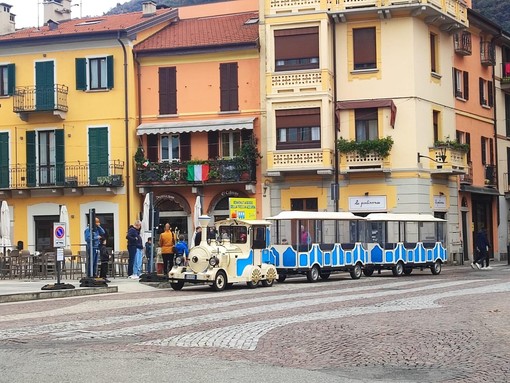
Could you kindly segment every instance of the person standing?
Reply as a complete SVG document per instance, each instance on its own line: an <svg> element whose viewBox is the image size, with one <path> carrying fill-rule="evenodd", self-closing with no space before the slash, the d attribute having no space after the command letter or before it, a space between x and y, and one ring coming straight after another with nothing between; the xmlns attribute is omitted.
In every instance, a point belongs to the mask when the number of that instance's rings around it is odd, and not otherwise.
<svg viewBox="0 0 510 383"><path fill-rule="evenodd" d="M136 220L133 225L129 227L126 238L128 242L127 245L129 255L128 264L128 277L134 279L138 279L138 274L134 274L134 270L135 264L137 257L138 250L143 248L142 239L140 235L141 224L141 220Z"/></svg>
<svg viewBox="0 0 510 383"><path fill-rule="evenodd" d="M194 246L199 246L201 242L202 236L202 227L200 226L199 225L196 229L194 240Z"/></svg>
<svg viewBox="0 0 510 383"><path fill-rule="evenodd" d="M153 246L152 243L152 239L150 236L145 244L145 255L147 259L148 270L148 274L153 272L153 265L155 258L155 254L152 254L152 250Z"/></svg>
<svg viewBox="0 0 510 383"><path fill-rule="evenodd" d="M173 262L175 241L175 234L171 231L170 224L166 223L164 228L164 232L160 235L159 242L159 246L161 247L161 251L163 260L164 274L167 275L169 271L173 266Z"/></svg>
<svg viewBox="0 0 510 383"><path fill-rule="evenodd" d="M305 226L301 224L300 243L301 251L308 251L308 248L311 243L311 236L309 232L305 230Z"/></svg>
<svg viewBox="0 0 510 383"><path fill-rule="evenodd" d="M99 252L100 262L100 275L99 273L100 278L104 279L106 283L110 282L107 278L108 263L110 258L110 255L107 248L106 244L107 240L106 238L102 238Z"/></svg>
<svg viewBox="0 0 510 383"><path fill-rule="evenodd" d="M101 239L106 239L106 231L102 228L100 220L97 216L95 219L95 227L91 230L89 225L86 229L84 233L86 244L87 257L91 256L90 255L90 244L92 240L92 259L89 260L92 262L92 268L88 267L87 273L91 273L90 277L97 277L97 269L99 253L99 247Z"/></svg>
<svg viewBox="0 0 510 383"><path fill-rule="evenodd" d="M472 268L479 268L477 269L483 268L484 262L485 260L486 268L489 268L489 254L488 250L490 247L490 245L485 228L481 228L478 232L475 239L475 246L476 258L471 265Z"/></svg>
<svg viewBox="0 0 510 383"><path fill-rule="evenodd" d="M188 261L189 251L189 249L184 239L185 238L183 234L180 234L178 240L179 238L179 240L175 246L174 249L176 256L183 256L185 257L184 262L185 260L184 265L187 265Z"/></svg>

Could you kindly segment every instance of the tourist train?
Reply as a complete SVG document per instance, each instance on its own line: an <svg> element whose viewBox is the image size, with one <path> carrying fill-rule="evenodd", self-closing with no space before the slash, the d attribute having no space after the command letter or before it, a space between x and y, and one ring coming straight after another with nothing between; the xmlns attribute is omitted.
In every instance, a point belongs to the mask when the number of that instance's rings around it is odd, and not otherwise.
<svg viewBox="0 0 510 383"><path fill-rule="evenodd" d="M348 212L281 211L278 215L261 220L226 219L215 223L213 236L206 235L210 217L200 217L200 223L203 228L202 242L191 249L188 260L182 255L177 255L173 267L168 275L173 289L180 290L186 282L210 284L217 292L235 283L243 282L253 288L259 285L270 287L276 279L282 283L289 275L304 274L310 283L329 278L333 272L349 272L352 279L373 275L374 271L391 270L394 276L409 275L413 270L429 268L434 275L438 275L447 259L446 242L446 221L428 214L371 213L364 217Z"/></svg>

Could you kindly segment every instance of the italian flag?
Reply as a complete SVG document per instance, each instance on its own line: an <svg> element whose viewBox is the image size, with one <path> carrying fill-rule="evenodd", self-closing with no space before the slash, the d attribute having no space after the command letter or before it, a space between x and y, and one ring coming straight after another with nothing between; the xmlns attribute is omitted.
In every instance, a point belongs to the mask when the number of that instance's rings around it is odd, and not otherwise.
<svg viewBox="0 0 510 383"><path fill-rule="evenodd" d="M205 181L208 179L209 169L209 165L207 164L202 164L200 165L188 165L187 170L188 175L187 178L188 181Z"/></svg>

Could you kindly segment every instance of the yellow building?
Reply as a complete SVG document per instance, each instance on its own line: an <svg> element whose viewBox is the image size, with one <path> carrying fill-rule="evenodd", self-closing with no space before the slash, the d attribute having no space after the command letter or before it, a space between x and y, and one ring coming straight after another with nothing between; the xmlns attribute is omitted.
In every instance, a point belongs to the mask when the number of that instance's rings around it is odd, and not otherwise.
<svg viewBox="0 0 510 383"><path fill-rule="evenodd" d="M133 157L138 146L135 135L137 110L132 46L171 23L177 16L176 9L157 9L154 2L145 2L142 12L70 20L70 1L61 2L44 1L46 24L39 28L28 28L14 31L14 18L8 5L0 9L1 32L0 44L0 198L7 201L11 215L11 239L14 244L21 240L28 250L42 252L53 248L53 223L59 221L59 205L66 205L70 219L68 231L73 252L83 249L84 236L89 210L93 208L109 234L109 246L115 249L125 249L125 235L128 225L139 216L142 202L133 182Z"/></svg>

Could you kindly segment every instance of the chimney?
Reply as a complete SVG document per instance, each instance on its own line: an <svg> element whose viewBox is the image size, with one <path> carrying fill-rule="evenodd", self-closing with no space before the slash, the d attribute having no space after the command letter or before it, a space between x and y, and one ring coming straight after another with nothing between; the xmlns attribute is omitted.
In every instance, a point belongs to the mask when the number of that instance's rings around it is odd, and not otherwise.
<svg viewBox="0 0 510 383"><path fill-rule="evenodd" d="M148 17L153 16L156 12L156 3L153 1L146 1L142 3L143 18L144 17Z"/></svg>
<svg viewBox="0 0 510 383"><path fill-rule="evenodd" d="M0 35L3 35L15 32L15 14L10 13L11 5L4 3L0 3Z"/></svg>
<svg viewBox="0 0 510 383"><path fill-rule="evenodd" d="M71 0L43 0L44 22L45 25L50 19L55 22L59 22L71 19Z"/></svg>

